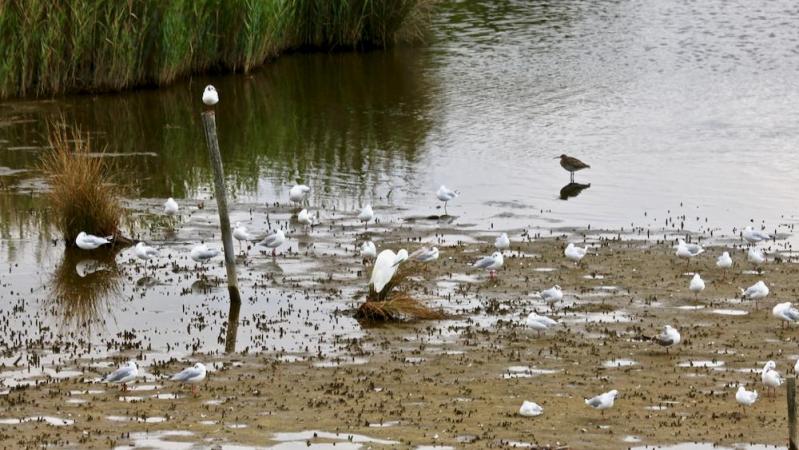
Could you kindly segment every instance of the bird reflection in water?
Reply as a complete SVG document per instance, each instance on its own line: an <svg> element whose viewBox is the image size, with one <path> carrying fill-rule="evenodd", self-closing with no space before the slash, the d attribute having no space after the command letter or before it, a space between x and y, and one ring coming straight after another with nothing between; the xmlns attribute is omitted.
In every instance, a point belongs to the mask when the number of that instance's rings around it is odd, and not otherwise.
<svg viewBox="0 0 799 450"><path fill-rule="evenodd" d="M90 328L92 324L104 320L106 314L110 309L110 304L113 299L121 297L121 273L115 259L116 253L112 251L96 251L89 253L73 248L66 248L62 259L53 273L51 280L51 299L64 324L73 326Z"/></svg>
<svg viewBox="0 0 799 450"><path fill-rule="evenodd" d="M568 200L569 198L578 196L583 190L590 188L591 184L584 184L573 182L571 182L561 188L560 193L560 199L564 200Z"/></svg>

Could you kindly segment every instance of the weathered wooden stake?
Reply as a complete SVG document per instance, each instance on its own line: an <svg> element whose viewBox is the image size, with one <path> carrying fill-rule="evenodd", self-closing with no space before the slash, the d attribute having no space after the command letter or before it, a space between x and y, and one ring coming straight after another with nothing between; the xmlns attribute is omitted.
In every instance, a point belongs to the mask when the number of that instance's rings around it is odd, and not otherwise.
<svg viewBox="0 0 799 450"><path fill-rule="evenodd" d="M235 254L227 205L224 173L216 130L215 115L214 110L206 110L202 115L210 160L213 171L215 196L217 201L221 232L223 240L224 255L228 287L231 302L226 340L225 352L230 353L235 351L235 336L238 326L238 318L241 301L238 285L235 263ZM233 332L232 340L230 332Z"/></svg>
<svg viewBox="0 0 799 450"><path fill-rule="evenodd" d="M788 450L797 450L797 424L795 395L796 393L796 377L787 377L787 402L788 414L789 436L789 443Z"/></svg>

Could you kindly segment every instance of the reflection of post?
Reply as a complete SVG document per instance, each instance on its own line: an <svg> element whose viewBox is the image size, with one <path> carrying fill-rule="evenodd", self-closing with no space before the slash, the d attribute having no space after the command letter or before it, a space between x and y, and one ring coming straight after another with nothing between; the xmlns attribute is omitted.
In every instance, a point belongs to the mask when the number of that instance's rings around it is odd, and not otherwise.
<svg viewBox="0 0 799 450"><path fill-rule="evenodd" d="M795 395L796 389L795 385L796 377L787 377L787 402L788 414L789 436L789 450L797 450L797 424Z"/></svg>
<svg viewBox="0 0 799 450"><path fill-rule="evenodd" d="M239 292L235 264L235 257L230 222L228 214L224 174L216 131L215 114L211 109L202 114L210 160L213 171L214 179L215 196L217 201L224 252L228 286L231 303L229 320L234 320L232 312L235 312L236 326L228 325L226 352L234 351L235 347L235 333L233 337L231 346L231 330L237 330L238 314L240 307L241 300Z"/></svg>

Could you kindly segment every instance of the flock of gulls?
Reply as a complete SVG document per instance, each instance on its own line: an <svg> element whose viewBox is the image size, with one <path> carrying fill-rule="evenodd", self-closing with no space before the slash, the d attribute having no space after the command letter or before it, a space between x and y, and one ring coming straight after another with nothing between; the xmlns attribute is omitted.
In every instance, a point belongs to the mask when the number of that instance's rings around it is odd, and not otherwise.
<svg viewBox="0 0 799 450"><path fill-rule="evenodd" d="M409 254L405 248L395 252L387 248L379 253L374 242L365 240L360 247L361 258L374 261L369 286L379 293L386 288L401 264L409 260L428 263L439 259L438 247L423 247ZM273 258L278 248L287 241L283 230L277 229L262 237L251 234L243 224L236 223L232 231L240 246L244 242L256 242L256 246L271 249ZM503 252L510 248L511 243L507 233L500 233L495 240L495 252L472 263L473 268L487 271L491 280L504 263ZM742 238L750 245L747 251L747 261L758 267L767 260L756 244L772 239L771 235L748 226L742 230ZM104 378L104 382L120 384L124 391L130 382L139 376L139 369L134 361L129 361ZM196 388L206 377L206 367L199 362L170 378L174 381L192 385L192 392L196 395ZM762 383L767 392L773 393L784 383L774 361L768 361L761 370ZM601 411L603 416L606 409L612 408L619 392L615 389L584 400L587 406ZM526 318L526 326L540 334L560 324L557 320L532 312ZM651 339L667 349L679 345L682 339L679 331L671 325L665 325L659 335ZM96 236L81 232L74 243L81 249L91 251L111 243L112 238ZM784 323L799 322L799 311L789 302L774 305L772 315ZM197 244L190 251L191 259L203 265L221 254L220 250L211 248L204 244ZM688 261L706 251L701 245L678 239L676 256ZM741 291L742 298L757 301L768 296L769 287L762 280ZM742 408L753 405L758 400L758 393L739 384L735 399ZM577 265L588 254L589 248L569 243L564 250L564 257ZM298 184L289 189L289 201L301 206L306 202L311 190L309 186ZM574 172L591 167L578 159L562 154L559 158L562 167L569 172L574 182ZM134 248L135 256L145 263L159 254L157 249L139 241ZM459 193L441 185L435 193L436 198L443 203L444 213L447 214L447 204L458 197ZM556 285L539 293L545 302L556 302L562 300L563 292L560 286ZM524 416L536 416L543 413L543 408L534 402L524 401L518 413ZM367 204L357 213L357 219L366 229L375 216L372 206ZM697 297L706 287L700 273L695 273L689 283L689 290ZM206 86L202 101L210 107L220 101L214 86ZM717 257L716 266L725 271L733 266L733 257L726 251ZM172 197L164 203L164 215L176 216L181 208ZM314 225L311 214L304 208L297 213L297 221L304 226ZM799 360L793 369L799 374Z"/></svg>

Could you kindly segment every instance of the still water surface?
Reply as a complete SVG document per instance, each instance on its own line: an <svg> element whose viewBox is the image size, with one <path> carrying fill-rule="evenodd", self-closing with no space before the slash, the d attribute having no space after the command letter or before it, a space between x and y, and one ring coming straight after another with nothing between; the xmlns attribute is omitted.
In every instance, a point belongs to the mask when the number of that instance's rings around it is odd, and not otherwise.
<svg viewBox="0 0 799 450"><path fill-rule="evenodd" d="M685 213L687 230L715 228L728 232L753 220L770 228L796 223L797 161L799 86L799 4L783 0L764 3L744 1L664 2L658 0L543 2L471 0L443 2L436 13L430 46L382 52L286 55L251 75L199 76L171 87L118 94L7 102L0 106L0 267L7 267L0 294L31 292L42 311L52 307L44 293L61 268L72 275L76 262L50 241L52 229L41 194L47 187L34 167L44 147L45 120L62 117L81 126L106 152L135 212L155 212L169 195L188 205L209 197L210 177L200 119L202 87L212 82L222 94L217 116L223 158L232 196L234 220L265 223L264 205L286 200L289 187L298 180L312 187L311 205L324 211L350 212L370 202L384 220L439 213L433 192L442 183L463 193L449 208L459 223L483 230L587 226L608 228L663 225L666 217ZM160 320L165 324L147 338L167 354L166 342L180 343L184 351L215 348L225 310L224 291L217 290L210 303L220 303L215 318L183 320L186 315L210 305L208 295L196 286L176 292L176 280L138 278L110 287L97 278L94 297L104 298L118 288L126 301L90 313L93 317L113 311L109 335ZM358 327L347 318L322 332L310 331L342 304L317 305L321 294L302 311L303 320L284 320L285 328L269 327L268 339L249 326L245 345L313 352L334 336L349 335ZM185 254L198 237L211 237L213 212L196 216L169 238L140 229L141 237ZM268 282L277 271L309 284L326 273L309 271L307 261L289 261L277 268L263 262L250 268L251 283ZM576 179L591 186L565 202L559 197L569 178L554 158L565 152L592 165ZM284 292L271 294L272 304L245 307L244 316L272 318L303 304ZM336 251L338 235L300 242L295 250ZM87 282L69 275L78 295ZM105 272L135 264L129 257ZM181 294L183 303L163 302ZM18 307L14 300L0 309Z"/></svg>

